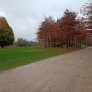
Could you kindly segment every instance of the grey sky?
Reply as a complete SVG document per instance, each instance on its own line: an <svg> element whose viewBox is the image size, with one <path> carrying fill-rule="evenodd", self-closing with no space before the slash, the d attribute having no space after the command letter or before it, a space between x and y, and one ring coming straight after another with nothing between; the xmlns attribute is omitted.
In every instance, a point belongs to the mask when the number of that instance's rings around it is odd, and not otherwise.
<svg viewBox="0 0 92 92"><path fill-rule="evenodd" d="M45 15L46 17L51 16L55 19L61 17L63 13L66 9L69 9L79 12L79 11L83 4L84 4L89 0L0 0L0 16L5 16L7 18L8 22L13 29L14 30L15 38L20 38L20 37L30 40L32 40L36 38L36 34L35 34L37 31L38 26L40 25L41 21L43 21Z"/></svg>

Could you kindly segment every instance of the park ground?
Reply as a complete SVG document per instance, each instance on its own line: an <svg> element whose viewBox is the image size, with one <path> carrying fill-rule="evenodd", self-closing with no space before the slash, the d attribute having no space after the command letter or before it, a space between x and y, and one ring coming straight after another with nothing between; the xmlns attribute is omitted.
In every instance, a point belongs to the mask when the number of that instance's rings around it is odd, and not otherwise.
<svg viewBox="0 0 92 92"><path fill-rule="evenodd" d="M1 72L0 73L0 92L92 92L92 47L89 47L87 48L73 52L57 56L43 60L27 65L22 66L17 68L8 70Z"/></svg>
<svg viewBox="0 0 92 92"><path fill-rule="evenodd" d="M70 52L81 49L80 47L79 49L73 48L62 48L64 49L60 48L45 48L31 47L22 47L18 48L3 48L5 49L0 48L0 71L1 71L17 67L23 65L32 63L40 60L52 57L58 55Z"/></svg>

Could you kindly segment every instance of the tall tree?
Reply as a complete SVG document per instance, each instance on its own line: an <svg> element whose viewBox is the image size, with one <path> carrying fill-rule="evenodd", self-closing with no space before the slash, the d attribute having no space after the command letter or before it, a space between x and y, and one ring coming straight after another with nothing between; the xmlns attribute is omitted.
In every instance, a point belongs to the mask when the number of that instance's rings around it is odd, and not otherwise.
<svg viewBox="0 0 92 92"><path fill-rule="evenodd" d="M85 23L87 27L88 32L91 34L92 34L92 0L89 0L89 3L86 3L81 10L81 12L85 17Z"/></svg>
<svg viewBox="0 0 92 92"><path fill-rule="evenodd" d="M78 21L80 20L76 19L77 15L76 13L68 10L67 9L64 13L64 16L60 19L58 21L59 24L61 29L61 36L62 38L63 36L62 41L65 41L62 43L66 44L67 47L71 47L73 45L73 41L75 36L76 30L75 26L80 22Z"/></svg>
<svg viewBox="0 0 92 92"><path fill-rule="evenodd" d="M50 18L45 18L44 23L43 21L39 28L38 30L40 31L37 32L38 38L38 40L44 43L45 46L48 47L57 46L55 45L59 43L56 42L57 38L57 33L56 33L59 29L59 28L56 22L55 23L55 19L54 21L52 17L48 17Z"/></svg>
<svg viewBox="0 0 92 92"><path fill-rule="evenodd" d="M12 29L7 22L7 21L4 17L0 17L0 45L3 49L4 47L5 46L12 45L14 40L14 34Z"/></svg>

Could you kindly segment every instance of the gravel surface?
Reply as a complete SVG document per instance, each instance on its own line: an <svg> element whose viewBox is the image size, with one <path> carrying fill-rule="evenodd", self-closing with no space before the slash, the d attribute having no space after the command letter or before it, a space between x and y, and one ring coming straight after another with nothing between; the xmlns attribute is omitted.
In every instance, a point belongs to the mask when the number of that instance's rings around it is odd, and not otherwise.
<svg viewBox="0 0 92 92"><path fill-rule="evenodd" d="M0 73L0 92L92 92L92 47L88 47L88 48L81 50L66 54L62 55L47 59L34 63L27 65L23 66L13 69L1 72Z"/></svg>

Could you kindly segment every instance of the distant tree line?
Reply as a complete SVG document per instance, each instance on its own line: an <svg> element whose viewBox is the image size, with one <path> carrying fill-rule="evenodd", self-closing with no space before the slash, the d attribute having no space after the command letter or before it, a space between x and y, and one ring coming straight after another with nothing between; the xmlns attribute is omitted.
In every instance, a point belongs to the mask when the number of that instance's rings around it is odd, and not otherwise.
<svg viewBox="0 0 92 92"><path fill-rule="evenodd" d="M18 38L17 41L14 42L14 46L19 47L28 47L37 45L37 43L33 41L29 41L27 40L22 38Z"/></svg>
<svg viewBox="0 0 92 92"><path fill-rule="evenodd" d="M38 37L38 42L42 43L45 47L80 47L81 45L81 44L85 43L86 35L86 28L84 23L82 19L78 19L77 17L77 13L76 13L72 11L66 10L64 13L63 17L62 17L56 21L51 17L45 18L45 20L43 21L38 29L37 35Z"/></svg>

